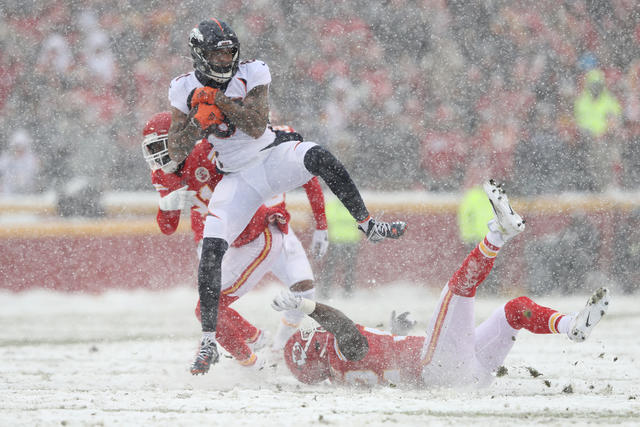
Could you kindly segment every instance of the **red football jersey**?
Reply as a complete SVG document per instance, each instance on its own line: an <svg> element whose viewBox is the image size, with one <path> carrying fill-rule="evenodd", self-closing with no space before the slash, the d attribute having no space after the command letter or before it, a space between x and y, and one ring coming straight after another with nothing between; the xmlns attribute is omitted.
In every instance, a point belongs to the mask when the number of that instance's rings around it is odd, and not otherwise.
<svg viewBox="0 0 640 427"><path fill-rule="evenodd" d="M200 140L187 157L181 170L175 173L166 174L160 169L152 172L152 183L163 198L169 193L187 185L189 190L196 191L196 200L191 209L191 227L194 233L194 238L196 242L202 239L204 224L204 219L208 211L208 203L215 187L223 176L217 171L215 163L215 152L209 142L205 140ZM180 211L159 211L157 218L158 223L163 233L170 234L175 231L179 223Z"/></svg>
<svg viewBox="0 0 640 427"><path fill-rule="evenodd" d="M420 354L425 338L424 336L397 336L383 330L356 325L363 335L367 338L369 350L366 356L360 361L348 361L341 353L332 334L327 348L331 374L330 381L355 385L398 384L421 384L421 373Z"/></svg>

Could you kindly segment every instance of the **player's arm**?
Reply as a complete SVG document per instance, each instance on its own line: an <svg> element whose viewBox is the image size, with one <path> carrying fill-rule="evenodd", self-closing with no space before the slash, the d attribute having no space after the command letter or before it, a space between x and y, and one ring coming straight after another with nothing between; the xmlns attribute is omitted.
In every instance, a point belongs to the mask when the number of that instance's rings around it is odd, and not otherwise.
<svg viewBox="0 0 640 427"><path fill-rule="evenodd" d="M361 360L367 355L369 348L367 339L360 331L352 320L350 319L340 311L330 306L301 297L293 294L288 290L283 290L281 294L275 297L271 305L274 309L279 311L290 310L298 310L308 315L317 322L325 329L334 335L336 339L341 352L348 360L353 361Z"/></svg>
<svg viewBox="0 0 640 427"><path fill-rule="evenodd" d="M175 232L179 224L180 217L181 211L164 211L158 208L157 218L156 216L157 223L162 233L166 235L170 235Z"/></svg>
<svg viewBox="0 0 640 427"><path fill-rule="evenodd" d="M215 96L215 104L222 112L235 126L254 138L259 138L264 132L268 122L269 112L268 85L259 85L250 90L245 99L240 101L227 97L220 89Z"/></svg>
<svg viewBox="0 0 640 427"><path fill-rule="evenodd" d="M312 211L316 225L317 230L327 230L327 222L325 210L325 202L322 188L317 177L313 177L310 181L303 185L303 187L307 195Z"/></svg>
<svg viewBox="0 0 640 427"><path fill-rule="evenodd" d="M367 355L369 348L367 339L356 326L355 323L340 311L327 305L320 303L316 303L315 310L308 315L315 320L324 328L335 336L340 350L347 359L351 361L359 361Z"/></svg>
<svg viewBox="0 0 640 427"><path fill-rule="evenodd" d="M193 148L195 144L201 137L202 131L191 119L190 115L185 114L177 108L171 107L172 120L168 135L168 147L169 155L173 161L180 163L186 158Z"/></svg>

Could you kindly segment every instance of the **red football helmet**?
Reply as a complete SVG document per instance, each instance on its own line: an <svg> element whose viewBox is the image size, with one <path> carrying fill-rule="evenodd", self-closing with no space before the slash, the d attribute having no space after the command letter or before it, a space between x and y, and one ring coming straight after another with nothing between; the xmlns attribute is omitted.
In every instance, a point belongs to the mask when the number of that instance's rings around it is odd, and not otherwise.
<svg viewBox="0 0 640 427"><path fill-rule="evenodd" d="M320 382L330 377L330 368L328 356L328 345L332 334L319 327L309 330L298 330L287 342L284 349L285 362L292 374L300 381L307 384L312 384Z"/></svg>
<svg viewBox="0 0 640 427"><path fill-rule="evenodd" d="M143 136L142 147L143 155L148 164L153 171L160 169L167 173L175 172L177 166L175 162L171 160L168 150L168 134L171 123L171 113L167 112L162 112L154 115L146 124L143 130Z"/></svg>

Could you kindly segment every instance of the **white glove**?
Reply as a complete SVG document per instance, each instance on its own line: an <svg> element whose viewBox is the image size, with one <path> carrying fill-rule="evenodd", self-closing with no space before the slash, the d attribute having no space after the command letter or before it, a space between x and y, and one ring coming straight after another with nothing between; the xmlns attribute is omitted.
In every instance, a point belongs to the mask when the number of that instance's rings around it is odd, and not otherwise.
<svg viewBox="0 0 640 427"><path fill-rule="evenodd" d="M272 308L277 311L282 311L297 310L307 314L312 313L316 307L316 302L294 294L289 289L281 290L281 293L274 298L271 304Z"/></svg>
<svg viewBox="0 0 640 427"><path fill-rule="evenodd" d="M328 230L315 230L313 234L310 250L313 256L317 259L322 258L326 253L329 245L328 236Z"/></svg>
<svg viewBox="0 0 640 427"><path fill-rule="evenodd" d="M165 196L160 198L159 205L160 210L165 211L177 210L181 210L185 208L190 207L194 204L194 199L197 192L188 190L188 185L174 191Z"/></svg>

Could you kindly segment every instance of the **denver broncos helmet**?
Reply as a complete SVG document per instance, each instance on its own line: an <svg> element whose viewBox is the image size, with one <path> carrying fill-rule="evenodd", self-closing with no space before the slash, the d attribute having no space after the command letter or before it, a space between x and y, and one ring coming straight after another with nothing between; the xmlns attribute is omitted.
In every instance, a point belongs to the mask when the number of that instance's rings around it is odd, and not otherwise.
<svg viewBox="0 0 640 427"><path fill-rule="evenodd" d="M240 44L236 33L224 22L212 18L201 22L197 27L192 29L189 38L189 43L194 69L206 79L211 80L218 85L223 85L228 82L237 71L239 63L239 56ZM210 52L224 49L231 49L233 60L229 65L216 64L209 61L207 57Z"/></svg>

